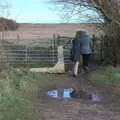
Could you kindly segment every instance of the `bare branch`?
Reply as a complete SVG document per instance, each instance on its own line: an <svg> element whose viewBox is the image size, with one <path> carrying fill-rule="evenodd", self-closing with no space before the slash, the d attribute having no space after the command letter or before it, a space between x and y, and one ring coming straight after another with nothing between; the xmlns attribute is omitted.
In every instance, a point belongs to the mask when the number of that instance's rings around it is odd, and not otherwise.
<svg viewBox="0 0 120 120"><path fill-rule="evenodd" d="M95 8L92 3L92 0L53 0L52 2L56 4L57 5L62 9L59 11L62 17L62 19L66 20L70 19L68 20L75 19L82 20L82 19L86 20L85 19L88 21L91 20L92 22L91 16L90 18L92 12L94 17L92 17L93 19L93 21L100 21L98 20L100 16L100 19L104 18L102 16L102 14L98 11L99 10ZM88 15L88 10L90 13L90 15ZM99 15L96 14L100 13L99 14Z"/></svg>
<svg viewBox="0 0 120 120"><path fill-rule="evenodd" d="M81 13L81 8L82 10L84 6L85 7L87 8L86 11L88 10L92 10L98 13L100 17L106 19L104 20L112 21L118 24L119 26L120 24L120 0L54 0L52 1L59 5L61 4L64 5L62 4L66 5L65 4L69 6L77 7ZM71 15L72 13L74 14L73 10L72 12L71 10ZM76 9L75 10L76 12ZM70 10L69 11L70 13Z"/></svg>
<svg viewBox="0 0 120 120"><path fill-rule="evenodd" d="M120 1L118 0L92 0L92 1L94 5L94 7L96 7L100 12L101 10L101 12L104 16L105 18L114 22L118 24L119 26L120 24L120 11L119 13L120 7Z"/></svg>

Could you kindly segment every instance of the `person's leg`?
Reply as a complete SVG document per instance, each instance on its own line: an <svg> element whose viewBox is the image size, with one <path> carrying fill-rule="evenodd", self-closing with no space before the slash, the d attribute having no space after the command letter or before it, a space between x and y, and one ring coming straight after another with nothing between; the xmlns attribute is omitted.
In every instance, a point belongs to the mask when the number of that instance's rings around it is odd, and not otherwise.
<svg viewBox="0 0 120 120"><path fill-rule="evenodd" d="M83 68L85 72L89 72L88 71L89 57L91 55L87 54L83 54Z"/></svg>
<svg viewBox="0 0 120 120"><path fill-rule="evenodd" d="M83 56L83 62L82 60L83 64L83 69L85 67L86 63L86 55L85 54L81 55Z"/></svg>
<svg viewBox="0 0 120 120"><path fill-rule="evenodd" d="M75 78L78 74L79 62L80 61L76 61L74 65L73 74Z"/></svg>

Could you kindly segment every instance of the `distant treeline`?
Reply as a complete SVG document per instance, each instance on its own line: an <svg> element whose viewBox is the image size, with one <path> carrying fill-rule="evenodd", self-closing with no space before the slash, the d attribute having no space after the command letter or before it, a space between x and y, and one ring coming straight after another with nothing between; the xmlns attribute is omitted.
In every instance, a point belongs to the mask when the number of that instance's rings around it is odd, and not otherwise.
<svg viewBox="0 0 120 120"><path fill-rule="evenodd" d="M14 20L1 17L0 18L0 31L14 30L17 30L19 28L19 24L18 23L17 24L15 20L14 22Z"/></svg>

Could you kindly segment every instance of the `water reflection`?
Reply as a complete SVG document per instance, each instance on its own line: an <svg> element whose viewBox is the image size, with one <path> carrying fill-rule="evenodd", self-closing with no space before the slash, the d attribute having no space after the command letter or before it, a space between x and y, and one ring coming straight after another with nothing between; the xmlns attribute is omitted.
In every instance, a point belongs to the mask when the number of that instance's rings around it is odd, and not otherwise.
<svg viewBox="0 0 120 120"><path fill-rule="evenodd" d="M77 99L81 99L90 100L95 102L99 102L106 101L103 96L100 96L95 93L89 93L85 91L81 90L77 91L75 89L71 88L66 89L62 88L59 88L59 89L48 91L47 94L48 96L53 98L60 99L66 99L64 98L71 99L69 98Z"/></svg>

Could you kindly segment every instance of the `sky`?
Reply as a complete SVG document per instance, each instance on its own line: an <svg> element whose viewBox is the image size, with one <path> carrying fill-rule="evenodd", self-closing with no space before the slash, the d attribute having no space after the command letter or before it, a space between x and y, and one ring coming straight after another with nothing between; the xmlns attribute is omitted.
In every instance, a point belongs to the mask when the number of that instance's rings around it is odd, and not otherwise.
<svg viewBox="0 0 120 120"><path fill-rule="evenodd" d="M3 10L0 14L0 15L4 14L4 16L11 19L16 20L16 22L21 23L63 23L66 21L62 19L61 18L57 10L55 8L54 10L53 4L51 4L47 2L49 0L0 0L0 4L5 4L6 1L8 4L8 10L3 12ZM79 20L78 22L80 22Z"/></svg>
<svg viewBox="0 0 120 120"><path fill-rule="evenodd" d="M56 23L56 22L58 23L63 22L59 15L58 16L58 12L55 12L55 11L52 6L51 4L47 3L47 0L6 0L9 4L9 16L7 12L5 13L4 11L4 16L8 16L6 17L16 20L17 22L24 23ZM1 14L3 14L2 12ZM4 2L3 3L4 5Z"/></svg>

